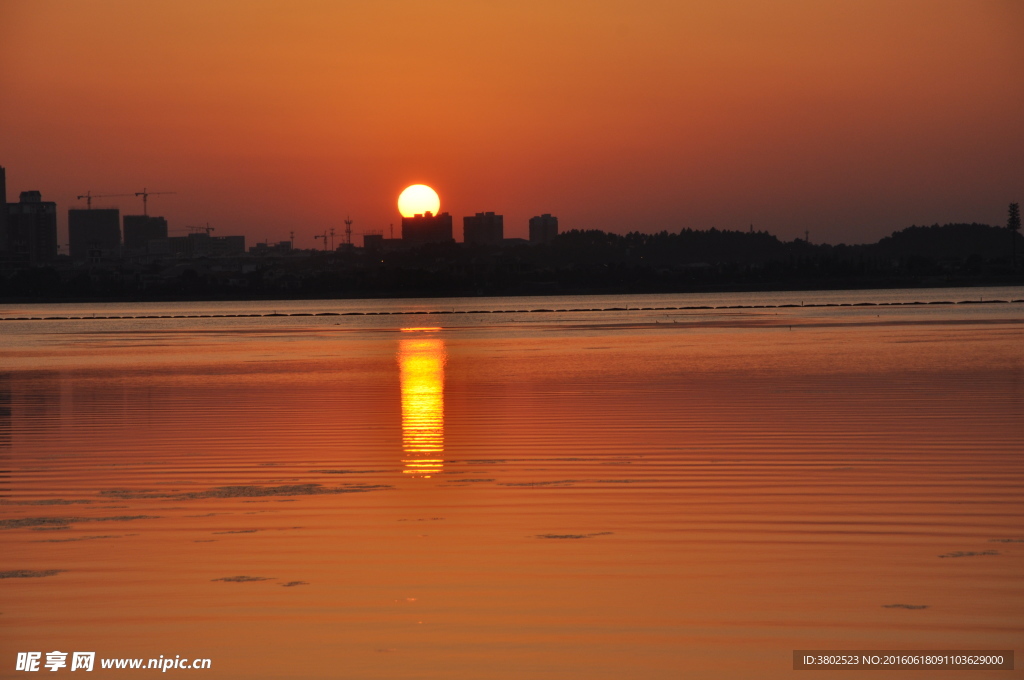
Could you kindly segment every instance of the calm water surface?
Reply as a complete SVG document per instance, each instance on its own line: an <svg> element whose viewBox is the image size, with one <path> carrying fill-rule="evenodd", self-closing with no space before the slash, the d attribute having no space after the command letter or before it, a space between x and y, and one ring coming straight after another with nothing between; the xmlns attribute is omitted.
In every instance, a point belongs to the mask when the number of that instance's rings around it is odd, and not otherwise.
<svg viewBox="0 0 1024 680"><path fill-rule="evenodd" d="M7 306L0 313L0 572L41 574L0 579L0 677L12 677L18 651L96 651L98 657L210 657L210 678L790 678L793 649L1015 649L1024 654L1024 290L1005 289L487 299ZM96 669L97 674L126 678L154 673ZM812 672L817 677L857 678L859 672ZM942 671L943 678L977 677L977 673ZM1022 677L1014 672L985 672L985 677Z"/></svg>

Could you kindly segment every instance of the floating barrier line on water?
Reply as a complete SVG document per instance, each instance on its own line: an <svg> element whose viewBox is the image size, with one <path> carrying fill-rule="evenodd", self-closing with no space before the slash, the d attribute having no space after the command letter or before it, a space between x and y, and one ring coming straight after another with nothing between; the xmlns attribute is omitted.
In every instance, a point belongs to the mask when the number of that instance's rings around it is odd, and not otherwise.
<svg viewBox="0 0 1024 680"><path fill-rule="evenodd" d="M0 321L113 320L223 318L311 317L316 316L377 316L460 314L520 314L631 311L690 311L713 310L846 307L860 307L983 304L999 304L1022 303L1024 299L1000 300L987 300L887 302L831 303L803 304L790 303L774 305L743 305L664 307L631 309L624 307L564 309L504 310L462 310L355 312L313 312L236 314L142 315L88 316L0 317Z"/></svg>

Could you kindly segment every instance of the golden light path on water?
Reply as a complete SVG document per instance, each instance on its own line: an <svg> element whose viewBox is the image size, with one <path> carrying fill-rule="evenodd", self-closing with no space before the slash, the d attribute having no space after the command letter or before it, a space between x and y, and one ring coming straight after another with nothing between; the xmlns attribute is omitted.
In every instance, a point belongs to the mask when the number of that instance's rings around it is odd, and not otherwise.
<svg viewBox="0 0 1024 680"><path fill-rule="evenodd" d="M412 337L400 340L398 356L400 375L402 410L402 429L404 473L427 478L442 471L444 444L444 371L446 356L444 341L440 338ZM427 332L440 329L403 329L403 332Z"/></svg>
<svg viewBox="0 0 1024 680"><path fill-rule="evenodd" d="M1022 297L1020 287L571 298L89 304L11 307L0 332L0 665L27 651L94 651L101 658L212 658L215 680L405 680L676 680L795 680L791 654L798 649L1005 650L1019 648L1024 596L1024 389L1024 302L987 303ZM925 679L937 674L810 673L806 677ZM971 669L943 671L942 680L982 678ZM605 309L537 314L511 309Z"/></svg>

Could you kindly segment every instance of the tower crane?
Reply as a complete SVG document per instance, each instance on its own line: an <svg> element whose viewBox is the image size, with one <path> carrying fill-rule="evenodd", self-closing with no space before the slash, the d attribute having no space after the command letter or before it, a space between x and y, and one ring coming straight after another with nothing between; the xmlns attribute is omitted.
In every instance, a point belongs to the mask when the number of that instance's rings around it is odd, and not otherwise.
<svg viewBox="0 0 1024 680"><path fill-rule="evenodd" d="M330 240L331 248L332 252L335 249L334 244L334 238L335 230L332 226L330 229Z"/></svg>
<svg viewBox="0 0 1024 680"><path fill-rule="evenodd" d="M167 192L148 192L145 186L142 192L136 192L135 197L142 196L143 200L144 211L144 215L148 215L148 211L147 202L148 196L153 195L175 194L176 192L171 191Z"/></svg>
<svg viewBox="0 0 1024 680"><path fill-rule="evenodd" d="M97 198L120 197L125 197L133 195L131 194L124 194L102 195L92 195L91 190L86 192L86 194L77 196L77 200L86 199L87 205L87 209L91 209L91 203L92 199Z"/></svg>
<svg viewBox="0 0 1024 680"><path fill-rule="evenodd" d="M345 226L346 245L350 246L351 244L352 229L351 229L353 222L348 215L344 221Z"/></svg>
<svg viewBox="0 0 1024 680"><path fill-rule="evenodd" d="M327 246L327 240L328 236L326 231L325 230L324 234L318 234L313 237L316 239L323 239L324 243L324 249L326 252Z"/></svg>
<svg viewBox="0 0 1024 680"><path fill-rule="evenodd" d="M213 231L215 231L215 228L211 227L208 222L205 227L193 226L186 227L193 233L204 232L208 235Z"/></svg>

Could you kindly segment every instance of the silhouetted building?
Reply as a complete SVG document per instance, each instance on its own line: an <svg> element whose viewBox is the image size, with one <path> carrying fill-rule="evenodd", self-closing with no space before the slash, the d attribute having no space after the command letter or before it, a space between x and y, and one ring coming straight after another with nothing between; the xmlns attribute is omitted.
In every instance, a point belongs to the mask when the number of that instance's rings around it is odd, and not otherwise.
<svg viewBox="0 0 1024 680"><path fill-rule="evenodd" d="M416 243L404 241L401 239L392 239L386 238L381 234L363 234L363 247L365 252L374 254L397 252L405 250Z"/></svg>
<svg viewBox="0 0 1024 680"><path fill-rule="evenodd" d="M3 241L5 245L6 259L24 263L35 263L51 261L56 258L58 252L56 214L56 203L42 201L40 191L25 191L20 193L20 201L16 203L4 203L5 220Z"/></svg>
<svg viewBox="0 0 1024 680"><path fill-rule="evenodd" d="M558 223L557 218L549 214L532 217L529 221L529 241L532 243L543 243L548 242L554 239L558 232Z"/></svg>
<svg viewBox="0 0 1024 680"><path fill-rule="evenodd" d="M249 254L262 256L269 255L282 255L290 253L292 249L292 241L282 241L277 243L261 242L249 248Z"/></svg>
<svg viewBox="0 0 1024 680"><path fill-rule="evenodd" d="M168 238L167 222L165 218L145 215L124 215L123 220L124 245L126 254L147 254L150 241Z"/></svg>
<svg viewBox="0 0 1024 680"><path fill-rule="evenodd" d="M115 208L108 209L68 209L68 228L71 259L78 261L89 261L96 262L120 257L121 238L119 210Z"/></svg>
<svg viewBox="0 0 1024 680"><path fill-rule="evenodd" d="M240 255L245 253L245 236L211 237L208 233L198 232L179 237L172 237L156 240L150 242L150 253L155 254L170 254L189 258L205 256Z"/></svg>
<svg viewBox="0 0 1024 680"><path fill-rule="evenodd" d="M490 212L481 212L471 216L463 217L464 235L464 243L469 244L492 245L501 245L503 241L503 216Z"/></svg>
<svg viewBox="0 0 1024 680"><path fill-rule="evenodd" d="M246 250L244 236L224 236L222 237L211 237L210 249L209 252L214 255L236 255L245 254Z"/></svg>
<svg viewBox="0 0 1024 680"><path fill-rule="evenodd" d="M445 242L453 241L452 217L446 212L440 213L436 216L428 212L422 215L418 214L412 217L402 217L402 240L417 244Z"/></svg>
<svg viewBox="0 0 1024 680"><path fill-rule="evenodd" d="M6 193L6 172L4 167L0 166L0 255L5 254L7 249L7 211L6 206L7 202Z"/></svg>
<svg viewBox="0 0 1024 680"><path fill-rule="evenodd" d="M166 242L160 241L157 250L159 254L166 254L175 255L183 257L190 257L193 255L192 240L187 236L177 236L175 237L169 237Z"/></svg>
<svg viewBox="0 0 1024 680"><path fill-rule="evenodd" d="M163 239L151 240L147 245L147 255L154 256L168 256L172 255L171 242L172 238L165 238ZM179 237L183 239L185 237Z"/></svg>

